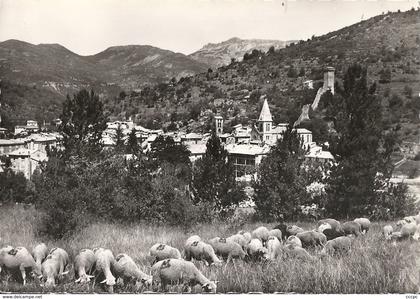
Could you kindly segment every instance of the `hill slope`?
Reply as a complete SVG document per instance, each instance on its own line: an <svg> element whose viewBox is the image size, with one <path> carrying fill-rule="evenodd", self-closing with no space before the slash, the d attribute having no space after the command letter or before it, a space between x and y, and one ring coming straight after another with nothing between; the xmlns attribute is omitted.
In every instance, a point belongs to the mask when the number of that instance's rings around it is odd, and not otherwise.
<svg viewBox="0 0 420 299"><path fill-rule="evenodd" d="M191 129L208 130L212 124L211 118L214 113L221 113L225 118L226 129L239 122L245 123L258 117L261 101L260 95L267 95L275 122L293 121L297 119L304 104L312 103L318 88L323 80L323 70L327 65L335 68L336 81L340 82L348 66L357 61L368 67L368 79L378 84L378 93L382 96L386 116L392 124L399 124L404 128L401 132L405 140L419 140L419 124L420 100L417 96L420 90L420 36L420 11L413 11L383 14L327 34L294 44L270 53L256 52L241 62L235 62L212 71L181 79L175 84L162 85L148 88L137 94L135 93L119 102L111 101L106 105L114 115L119 116L126 114L135 116L147 126L157 126L164 125L171 129L181 126ZM309 79L314 80L314 90L306 90L302 83Z"/></svg>
<svg viewBox="0 0 420 299"><path fill-rule="evenodd" d="M232 57L238 61L242 60L245 53L249 53L253 50L259 50L265 52L267 52L272 45L276 49L284 48L289 42L274 40L252 39L240 39L235 37L220 43L209 43L199 50L189 55L192 59L209 65L213 67L218 67L230 64Z"/></svg>
<svg viewBox="0 0 420 299"><path fill-rule="evenodd" d="M67 94L71 94L83 88L92 88L103 97L112 97L117 94L123 89L128 90L140 88L146 84L153 84L170 80L171 78L191 75L206 70L208 65L197 62L185 55L149 46L126 46L112 47L93 56L81 56L58 44L42 44L36 45L16 40L8 40L0 43L0 77L4 82L2 100L5 104L2 109L7 111L12 119L19 121L24 115L30 118L39 118L43 109L50 109L43 105L48 102L50 107L57 107L51 113L57 117L61 111L61 103ZM33 102L34 98L44 98L48 100L39 102L39 107ZM31 88L36 89L35 96L31 96ZM13 105L14 99L19 104ZM20 87L22 91L17 95Z"/></svg>

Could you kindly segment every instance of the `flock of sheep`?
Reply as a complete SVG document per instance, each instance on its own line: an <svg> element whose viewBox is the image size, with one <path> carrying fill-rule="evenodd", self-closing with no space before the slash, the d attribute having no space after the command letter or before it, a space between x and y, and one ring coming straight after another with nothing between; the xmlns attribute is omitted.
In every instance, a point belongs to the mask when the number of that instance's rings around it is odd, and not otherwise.
<svg viewBox="0 0 420 299"><path fill-rule="evenodd" d="M143 273L131 257L123 253L116 256L108 249L100 248L80 250L76 256L73 263L75 283L87 283L92 279L96 282L102 283L109 292L113 292L113 287L118 280L125 285L134 282L138 288L143 287L159 287L166 292L168 284L182 284L186 292L191 291L191 287L199 284L204 292L216 293L218 282L210 280L204 276L191 260L203 261L207 265L221 266L226 259L226 264L235 259L242 259L246 261L273 261L284 258L295 258L312 259L316 258L305 249L312 247L319 248L316 254L321 256L339 254L346 254L351 251L352 239L368 232L371 224L367 218L358 218L353 221L342 223L333 219L324 219L319 221L316 230L306 231L295 225L280 224L270 230L263 226L257 228L251 232L240 231L236 234L226 238L215 237L206 242L196 235L189 237L185 243L183 256L178 249L162 243L155 244L150 249L149 254L153 260L150 274ZM50 250L42 243L35 246L31 254L26 248L7 246L0 250L0 271L6 270L19 275L25 286L27 273L36 280L43 287L54 286L70 273L71 265L68 253L63 248L54 248ZM384 239L397 241L408 238L419 239L420 233L420 214L407 217L396 223L400 231L394 232L392 226L388 225L383 228Z"/></svg>

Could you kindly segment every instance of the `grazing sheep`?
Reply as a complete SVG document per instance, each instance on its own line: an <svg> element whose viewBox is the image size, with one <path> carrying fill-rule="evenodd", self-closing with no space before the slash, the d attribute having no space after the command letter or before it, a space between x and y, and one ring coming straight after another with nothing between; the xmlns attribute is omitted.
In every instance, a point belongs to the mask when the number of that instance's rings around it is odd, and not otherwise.
<svg viewBox="0 0 420 299"><path fill-rule="evenodd" d="M184 247L190 246L188 245L190 244L197 241L201 241L201 237L198 236L198 235L194 235L190 237L186 240L185 245Z"/></svg>
<svg viewBox="0 0 420 299"><path fill-rule="evenodd" d="M332 230L332 228L330 224L328 223L322 223L318 228L317 230L322 233L324 232L324 230L328 229Z"/></svg>
<svg viewBox="0 0 420 299"><path fill-rule="evenodd" d="M249 242L245 236L241 234L235 234L225 239L229 242L229 241L234 242L238 244L243 248L245 248Z"/></svg>
<svg viewBox="0 0 420 299"><path fill-rule="evenodd" d="M416 215L412 216L407 216L402 219L407 223L415 223L416 221Z"/></svg>
<svg viewBox="0 0 420 299"><path fill-rule="evenodd" d="M45 243L40 243L33 248L32 252L32 256L33 256L35 261L40 268L43 261L47 256L49 251L48 252L48 248Z"/></svg>
<svg viewBox="0 0 420 299"><path fill-rule="evenodd" d="M240 231L237 233L243 235L247 242L247 244L251 241L252 237L251 233L246 231L240 230L242 231Z"/></svg>
<svg viewBox="0 0 420 299"><path fill-rule="evenodd" d="M300 239L296 236L292 235L293 236L289 236L286 241L286 245L292 245L298 247L302 247L302 243Z"/></svg>
<svg viewBox="0 0 420 299"><path fill-rule="evenodd" d="M328 219L322 219L318 221L318 227L326 223L330 224L331 228L332 229L338 231L339 231L340 227L341 227L341 223L340 222L336 220L331 218L326 218Z"/></svg>
<svg viewBox="0 0 420 299"><path fill-rule="evenodd" d="M326 254L345 253L349 253L351 250L351 240L349 237L345 236L341 236L341 237L336 238L327 242L324 247L322 251L322 254Z"/></svg>
<svg viewBox="0 0 420 299"><path fill-rule="evenodd" d="M324 229L322 233L326 236L327 240L327 241L332 240L338 237L343 236L344 236L344 230L343 232L341 228L338 231L334 229Z"/></svg>
<svg viewBox="0 0 420 299"><path fill-rule="evenodd" d="M96 260L95 267L95 272L99 274L97 278L101 277L105 277L105 279L99 283L105 283L110 293L114 292L113 291L113 287L116 283L115 278L111 271L113 268L115 263L115 259L113 254L111 250L102 248L95 248L93 251L95 255Z"/></svg>
<svg viewBox="0 0 420 299"><path fill-rule="evenodd" d="M22 282L23 280L23 285L26 285L26 272L30 271L31 275L41 276L41 271L40 267L36 263L33 257L26 248L22 247L18 247L14 248L10 246L0 249L0 272L3 267L9 270L19 270L21 274Z"/></svg>
<svg viewBox="0 0 420 299"><path fill-rule="evenodd" d="M412 238L417 241L420 239L420 224L418 224L416 230L416 231Z"/></svg>
<svg viewBox="0 0 420 299"><path fill-rule="evenodd" d="M291 225L286 228L286 230L289 236L296 235L296 234L304 231L303 229L295 225Z"/></svg>
<svg viewBox="0 0 420 299"><path fill-rule="evenodd" d="M361 228L362 235L368 232L370 228L371 224L370 220L366 218L357 218L353 221L360 224Z"/></svg>
<svg viewBox="0 0 420 299"><path fill-rule="evenodd" d="M193 258L197 260L202 260L206 261L209 265L213 264L217 265L221 265L222 261L217 257L213 248L211 245L207 244L202 241L195 241L187 245L185 249L186 260L190 261Z"/></svg>
<svg viewBox="0 0 420 299"><path fill-rule="evenodd" d="M244 259L247 255L244 251L240 245L234 242L228 242L225 238L221 238L217 237L210 240L209 239L209 243L213 248L216 254L223 257L227 259L228 263L231 259L236 258Z"/></svg>
<svg viewBox="0 0 420 299"><path fill-rule="evenodd" d="M45 285L47 287L51 286L55 286L56 280L60 280L63 276L69 272L64 269L66 268L69 262L69 258L68 254L64 249L60 248L53 248L48 255L44 261L41 266L42 268L42 276L43 280L46 280Z"/></svg>
<svg viewBox="0 0 420 299"><path fill-rule="evenodd" d="M128 283L128 282L133 280L137 283L141 283L147 287L152 285L152 276L142 272L136 264L131 257L126 254L119 254L115 259L114 270L116 278L121 278L124 280L124 284Z"/></svg>
<svg viewBox="0 0 420 299"><path fill-rule="evenodd" d="M385 240L391 240L391 236L393 232L393 227L391 225L387 225L383 227L383 234L385 238Z"/></svg>
<svg viewBox="0 0 420 299"><path fill-rule="evenodd" d="M260 240L255 238L256 239L252 239L250 243L247 246L247 251L248 255L251 259L256 260L266 259L267 257L268 252L267 248L265 248Z"/></svg>
<svg viewBox="0 0 420 299"><path fill-rule="evenodd" d="M276 237L271 235L267 241L267 244L266 244L268 252L268 258L271 260L276 260L279 255L281 251L281 244L280 240Z"/></svg>
<svg viewBox="0 0 420 299"><path fill-rule="evenodd" d="M155 264L152 268L153 277L153 281L161 281L161 288L166 292L168 284L183 282L185 287L186 286L189 288L199 284L201 285L204 292L216 293L217 287L216 282L211 281L204 276L197 268L193 263L188 261L177 259L166 259Z"/></svg>
<svg viewBox="0 0 420 299"><path fill-rule="evenodd" d="M160 243L156 243L151 247L149 252L150 256L154 257L155 258L152 264L156 263L158 261L171 258L180 259L182 258L180 251L178 249L165 244Z"/></svg>
<svg viewBox="0 0 420 299"><path fill-rule="evenodd" d="M279 229L273 229L269 231L269 235L270 237L272 236L276 237L280 242L282 239L282 231Z"/></svg>
<svg viewBox="0 0 420 299"><path fill-rule="evenodd" d="M407 221L403 220L399 220L396 224L397 227L399 228L403 226L408 223Z"/></svg>
<svg viewBox="0 0 420 299"><path fill-rule="evenodd" d="M286 259L297 259L314 260L314 257L313 257L304 249L302 247L296 246L293 244L288 244L284 246L284 250L283 253Z"/></svg>
<svg viewBox="0 0 420 299"><path fill-rule="evenodd" d="M287 224L283 223L279 223L278 225L273 228L274 229L278 229L282 232L282 236L285 240L286 239L290 236L289 235L287 231L287 226L288 228Z"/></svg>
<svg viewBox="0 0 420 299"><path fill-rule="evenodd" d="M403 225L400 231L401 235L401 238L406 238L413 237L416 232L417 228L417 226L415 222L410 222L412 223L408 223L404 225Z"/></svg>
<svg viewBox="0 0 420 299"><path fill-rule="evenodd" d="M343 232L344 230L345 235L353 235L357 237L361 234L361 226L359 223L352 221L347 221L349 222L345 222L342 226Z"/></svg>
<svg viewBox="0 0 420 299"><path fill-rule="evenodd" d="M74 261L75 281L77 283L84 283L89 282L91 278L94 278L94 276L89 274L93 272L96 260L95 255L93 251L89 249L82 249L76 256Z"/></svg>
<svg viewBox="0 0 420 299"><path fill-rule="evenodd" d="M252 231L252 239L258 239L264 244L267 240L269 236L269 231L266 227L262 226L259 227Z"/></svg>
<svg viewBox="0 0 420 299"><path fill-rule="evenodd" d="M323 246L327 242L327 238L323 233L316 231L306 231L304 232L299 233L295 236L300 239L303 248L319 246Z"/></svg>

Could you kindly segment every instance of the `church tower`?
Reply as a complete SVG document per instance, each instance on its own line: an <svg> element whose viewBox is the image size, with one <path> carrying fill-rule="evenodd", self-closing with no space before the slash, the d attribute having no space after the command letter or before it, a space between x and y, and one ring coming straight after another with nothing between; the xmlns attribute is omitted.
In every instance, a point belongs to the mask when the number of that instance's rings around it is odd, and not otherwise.
<svg viewBox="0 0 420 299"><path fill-rule="evenodd" d="M267 141L271 141L272 135L272 130L273 122L271 113L268 104L267 99L265 99L263 105L258 121L258 129L259 131L262 135L262 141L267 142Z"/></svg>

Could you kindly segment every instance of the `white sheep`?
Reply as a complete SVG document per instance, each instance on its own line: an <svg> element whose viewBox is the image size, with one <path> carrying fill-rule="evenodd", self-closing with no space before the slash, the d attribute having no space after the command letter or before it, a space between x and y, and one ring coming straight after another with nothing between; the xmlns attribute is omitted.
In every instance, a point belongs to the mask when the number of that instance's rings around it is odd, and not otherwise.
<svg viewBox="0 0 420 299"><path fill-rule="evenodd" d="M387 225L383 227L383 234L385 238L385 240L391 240L391 236L393 232L393 227L391 225Z"/></svg>
<svg viewBox="0 0 420 299"><path fill-rule="evenodd" d="M115 285L116 281L114 275L113 275L111 270L113 269L115 263L115 259L113 254L111 250L102 248L96 248L93 250L95 255L96 260L95 267L95 272L100 274L102 277L102 274L105 278L104 280L99 283L105 283L108 287L109 292L112 293L113 291L113 286Z"/></svg>
<svg viewBox="0 0 420 299"><path fill-rule="evenodd" d="M65 270L69 262L69 258L68 254L64 249L60 248L53 248L48 255L44 261L41 266L42 272L42 277L44 281L46 279L45 286L49 287L50 286L55 286L56 279L60 279L69 272Z"/></svg>
<svg viewBox="0 0 420 299"><path fill-rule="evenodd" d="M209 243L213 248L216 254L223 257L227 259L228 263L231 259L236 258L244 259L247 255L240 245L234 242L228 242L225 238L221 238L217 237L210 240L209 239Z"/></svg>
<svg viewBox="0 0 420 299"><path fill-rule="evenodd" d="M322 233L324 230L328 229L332 229L331 225L328 223L323 223L317 228L317 232L318 231Z"/></svg>
<svg viewBox="0 0 420 299"><path fill-rule="evenodd" d="M324 254L344 253L349 253L351 250L351 238L350 238L346 236L342 236L336 238L332 240L327 241L321 253L321 254L326 255Z"/></svg>
<svg viewBox="0 0 420 299"><path fill-rule="evenodd" d="M114 270L116 277L124 279L124 284L131 280L135 280L138 287L137 283L141 283L147 287L152 285L152 276L145 273L141 271L132 258L126 254L119 254L115 259L116 263L114 265Z"/></svg>
<svg viewBox="0 0 420 299"><path fill-rule="evenodd" d="M188 244L185 248L185 253L186 257L185 259L189 261L193 258L196 260L203 260L209 265L214 264L218 266L222 264L222 262L217 256L213 248L210 244L207 244L202 241L195 241L193 242Z"/></svg>
<svg viewBox="0 0 420 299"><path fill-rule="evenodd" d="M271 260L275 260L279 255L281 251L281 244L280 240L276 237L274 236L270 236L268 239L266 244L268 252L268 258Z"/></svg>
<svg viewBox="0 0 420 299"><path fill-rule="evenodd" d="M340 222L336 220L331 218L326 218L328 219L322 219L318 221L318 227L325 223L326 223L330 224L331 228L332 229L336 231L340 230L341 226L341 224Z"/></svg>
<svg viewBox="0 0 420 299"><path fill-rule="evenodd" d="M268 256L268 252L267 248L264 247L260 239L255 238L250 241L250 242L247 246L247 252L249 257L255 260L258 260L262 258L266 259Z"/></svg>
<svg viewBox="0 0 420 299"><path fill-rule="evenodd" d="M0 272L3 267L6 269L13 271L15 270L19 270L23 281L23 285L26 285L26 270L30 270L32 275L41 276L41 271L40 267L36 263L33 257L26 248L22 247L18 247L14 248L10 246L6 246L0 250Z"/></svg>
<svg viewBox="0 0 420 299"><path fill-rule="evenodd" d="M241 234L235 234L225 239L228 241L234 242L238 244L243 248L245 248L249 242L245 236Z"/></svg>
<svg viewBox="0 0 420 299"><path fill-rule="evenodd" d="M420 239L420 224L417 224L416 232L415 233L412 238L417 241Z"/></svg>
<svg viewBox="0 0 420 299"><path fill-rule="evenodd" d="M157 262L152 268L153 280L157 282L160 281L162 289L166 292L168 284L183 282L185 287L186 286L189 288L199 284L201 285L204 292L216 293L217 287L216 282L211 281L202 274L193 263L188 261L177 259L167 259Z"/></svg>
<svg viewBox="0 0 420 299"><path fill-rule="evenodd" d="M251 235L252 237L252 239L258 239L262 242L265 243L270 235L269 232L270 232L265 226L261 226L253 230Z"/></svg>
<svg viewBox="0 0 420 299"><path fill-rule="evenodd" d="M180 251L178 249L165 244L160 243L156 243L151 247L149 251L149 255L155 258L153 262L151 263L153 264L158 261L171 258L180 259L182 258Z"/></svg>
<svg viewBox="0 0 420 299"><path fill-rule="evenodd" d="M284 247L283 253L286 258L291 259L296 259L314 260L314 257L313 257L303 248L294 244L286 244Z"/></svg>
<svg viewBox="0 0 420 299"><path fill-rule="evenodd" d="M96 260L96 259L95 255L93 251L89 249L83 249L79 251L79 252L76 256L74 261L75 281L77 283L84 283L89 282L91 278L94 278L94 276L89 274L93 272Z"/></svg>
<svg viewBox="0 0 420 299"><path fill-rule="evenodd" d="M34 246L34 248L32 250L32 256L33 256L35 261L40 268L42 263L47 256L49 252L47 245L45 243L41 243Z"/></svg>
<svg viewBox="0 0 420 299"><path fill-rule="evenodd" d="M250 232L241 230L242 231L240 231L237 233L243 235L247 242L248 244L251 241L252 237L251 233Z"/></svg>
<svg viewBox="0 0 420 299"><path fill-rule="evenodd" d="M305 230L295 225L290 225L292 226L287 226L286 230L289 235L290 236L295 235L301 232L305 232L303 231Z"/></svg>
<svg viewBox="0 0 420 299"><path fill-rule="evenodd" d="M269 231L269 235L270 237L272 236L276 237L279 241L281 241L283 236L282 237L282 233L280 229L273 229Z"/></svg>
<svg viewBox="0 0 420 299"><path fill-rule="evenodd" d="M359 224L360 224L362 233L363 234L367 233L369 231L371 224L370 220L366 218L357 218L353 221L355 222Z"/></svg>
<svg viewBox="0 0 420 299"><path fill-rule="evenodd" d="M185 247L186 247L190 245L192 243L197 241L201 241L201 237L197 235L192 235L194 236L191 236L186 240L184 248Z"/></svg>
<svg viewBox="0 0 420 299"><path fill-rule="evenodd" d="M293 236L289 236L286 241L286 245L292 245L298 247L302 247L302 243L300 239L296 236L292 235Z"/></svg>
<svg viewBox="0 0 420 299"><path fill-rule="evenodd" d="M400 229L401 234L401 238L406 238L413 237L417 230L417 226L415 222L411 222L402 226L401 231Z"/></svg>

